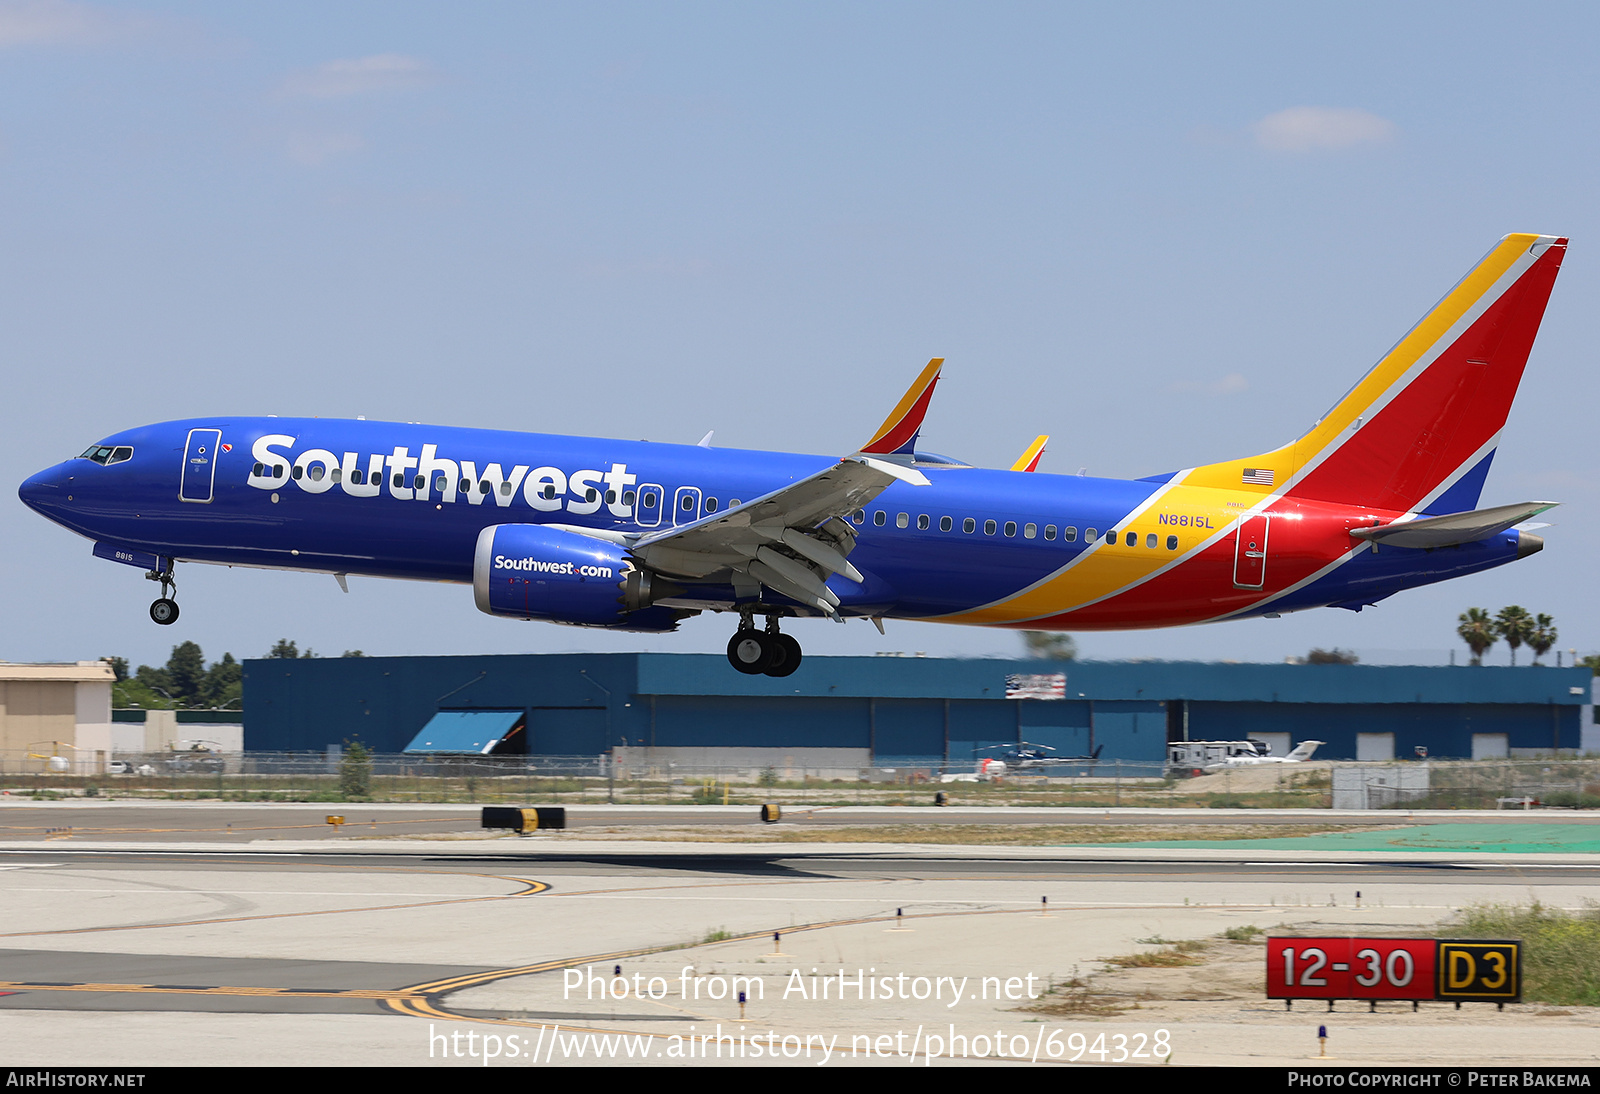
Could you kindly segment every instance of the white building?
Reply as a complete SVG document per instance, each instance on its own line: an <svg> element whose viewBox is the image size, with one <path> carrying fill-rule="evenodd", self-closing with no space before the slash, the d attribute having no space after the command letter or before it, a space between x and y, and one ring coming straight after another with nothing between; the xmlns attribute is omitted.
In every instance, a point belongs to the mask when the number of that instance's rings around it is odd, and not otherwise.
<svg viewBox="0 0 1600 1094"><path fill-rule="evenodd" d="M100 660L53 664L16 664L0 662L0 770L15 773L53 770L87 774L103 773L112 752L112 687L115 677L110 665Z"/></svg>

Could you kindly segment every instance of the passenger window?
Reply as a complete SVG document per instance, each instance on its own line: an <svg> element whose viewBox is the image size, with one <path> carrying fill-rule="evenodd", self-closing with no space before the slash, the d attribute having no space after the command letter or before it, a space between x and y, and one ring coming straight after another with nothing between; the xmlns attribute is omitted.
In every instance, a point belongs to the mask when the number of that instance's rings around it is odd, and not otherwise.
<svg viewBox="0 0 1600 1094"><path fill-rule="evenodd" d="M730 508L737 508L740 504L740 499L735 498L731 500L729 504Z"/></svg>
<svg viewBox="0 0 1600 1094"><path fill-rule="evenodd" d="M873 516L873 522L875 526L881 527L885 525L886 521L886 513L883 511L876 511Z"/></svg>
<svg viewBox="0 0 1600 1094"><path fill-rule="evenodd" d="M1098 534L1096 529L1090 527L1085 529L1085 533L1084 538L1086 543L1092 543L1096 541Z"/></svg>
<svg viewBox="0 0 1600 1094"><path fill-rule="evenodd" d="M392 486L398 488L403 486L404 482L404 475L397 473L392 476ZM295 468L295 477L299 478L299 469Z"/></svg>
<svg viewBox="0 0 1600 1094"><path fill-rule="evenodd" d="M598 494L597 490L593 488L589 488L586 492L585 499L587 503L595 503L598 499Z"/></svg>
<svg viewBox="0 0 1600 1094"><path fill-rule="evenodd" d="M970 534L974 532L976 527L975 518L964 518L963 525L963 532Z"/></svg>
<svg viewBox="0 0 1600 1094"><path fill-rule="evenodd" d="M553 484L547 484L541 489L541 495L544 499L549 500L555 498L555 492Z"/></svg>
<svg viewBox="0 0 1600 1094"><path fill-rule="evenodd" d="M953 524L952 518L948 516L942 516L940 519L940 530L944 532L948 532L952 530Z"/></svg>
<svg viewBox="0 0 1600 1094"><path fill-rule="evenodd" d="M262 477L264 469L263 464L258 462L253 465L253 475L257 477Z"/></svg>
<svg viewBox="0 0 1600 1094"><path fill-rule="evenodd" d="M332 482L337 483L341 481L342 477L342 469L337 466L331 469L330 478Z"/></svg>
<svg viewBox="0 0 1600 1094"><path fill-rule="evenodd" d="M623 495L623 503L629 506L633 505L636 495L634 491L626 491Z"/></svg>
<svg viewBox="0 0 1600 1094"><path fill-rule="evenodd" d="M902 512L897 515L896 520L896 524L897 528L904 529L909 526L909 514Z"/></svg>
<svg viewBox="0 0 1600 1094"><path fill-rule="evenodd" d="M1030 540L1036 538L1037 534L1037 525L1033 523L1028 523L1024 525L1023 533L1025 538Z"/></svg>
<svg viewBox="0 0 1600 1094"><path fill-rule="evenodd" d="M359 469L354 469L351 474L351 479L352 483L359 485L364 483L364 473Z"/></svg>
<svg viewBox="0 0 1600 1094"><path fill-rule="evenodd" d="M864 510L859 509L852 513L850 519L857 525L862 525L865 520L865 515Z"/></svg>
<svg viewBox="0 0 1600 1094"><path fill-rule="evenodd" d="M693 495L687 494L682 498L681 509L684 511L692 511L695 505L695 499Z"/></svg>
<svg viewBox="0 0 1600 1094"><path fill-rule="evenodd" d="M919 530L927 530L930 526L930 518L924 514L917 517L917 526Z"/></svg>
<svg viewBox="0 0 1600 1094"><path fill-rule="evenodd" d="M492 487L492 483L488 480L479 480L479 493L485 495L489 493Z"/></svg>
<svg viewBox="0 0 1600 1094"><path fill-rule="evenodd" d="M503 495L510 495L512 491L512 484L508 481L502 481L499 486L499 492Z"/></svg>
<svg viewBox="0 0 1600 1094"><path fill-rule="evenodd" d="M413 485L415 489L424 489L427 481L425 476L421 475L416 475L413 481ZM504 492L509 492L508 490Z"/></svg>
<svg viewBox="0 0 1600 1094"><path fill-rule="evenodd" d="M1137 545L1138 541L1138 533L1130 531L1126 533L1125 542L1127 546L1132 547Z"/></svg>
<svg viewBox="0 0 1600 1094"><path fill-rule="evenodd" d="M292 469L292 478L299 481L303 476L303 468L297 465ZM399 485L399 476L398 475L396 485Z"/></svg>
<svg viewBox="0 0 1600 1094"><path fill-rule="evenodd" d="M992 519L987 519L984 524L984 534L992 536L996 533L997 527L996 521Z"/></svg>
<svg viewBox="0 0 1600 1094"><path fill-rule="evenodd" d="M1053 541L1056 539L1057 529L1055 525L1045 525L1044 538L1048 541Z"/></svg>
<svg viewBox="0 0 1600 1094"><path fill-rule="evenodd" d="M607 490L605 496L605 500L608 505L616 503L616 492L613 490Z"/></svg>
<svg viewBox="0 0 1600 1094"><path fill-rule="evenodd" d="M705 504L707 513L716 513L719 507L719 502L717 498L707 498Z"/></svg>
<svg viewBox="0 0 1600 1094"><path fill-rule="evenodd" d="M1178 537L1175 535L1168 535L1166 541L1166 548L1170 551L1178 549Z"/></svg>
<svg viewBox="0 0 1600 1094"><path fill-rule="evenodd" d="M656 503L656 496L652 493L643 494L642 505L647 509L651 509L655 507Z"/></svg>
<svg viewBox="0 0 1600 1094"><path fill-rule="evenodd" d="M1074 542L1077 538L1077 530L1075 526L1067 526L1064 530L1063 537L1066 542ZM1092 537L1092 530L1089 535Z"/></svg>
<svg viewBox="0 0 1600 1094"><path fill-rule="evenodd" d="M1017 524L1013 521L1007 521L1004 527L1004 534L1008 537L1014 537L1017 532Z"/></svg>
<svg viewBox="0 0 1600 1094"><path fill-rule="evenodd" d="M1157 547L1158 537L1154 532L1146 535L1146 548L1153 549Z"/></svg>
<svg viewBox="0 0 1600 1094"><path fill-rule="evenodd" d="M324 477L325 471L322 465L320 463L310 466L308 472L309 476L312 481L319 481Z"/></svg>

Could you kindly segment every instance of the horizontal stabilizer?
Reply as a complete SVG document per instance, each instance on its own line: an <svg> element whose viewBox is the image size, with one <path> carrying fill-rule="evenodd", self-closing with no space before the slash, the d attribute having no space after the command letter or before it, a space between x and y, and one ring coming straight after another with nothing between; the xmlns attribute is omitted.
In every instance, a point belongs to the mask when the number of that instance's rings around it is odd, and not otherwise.
<svg viewBox="0 0 1600 1094"><path fill-rule="evenodd" d="M1380 544L1412 548L1434 548L1475 542L1493 537L1555 506L1554 502L1527 502L1379 526L1351 529L1350 535Z"/></svg>

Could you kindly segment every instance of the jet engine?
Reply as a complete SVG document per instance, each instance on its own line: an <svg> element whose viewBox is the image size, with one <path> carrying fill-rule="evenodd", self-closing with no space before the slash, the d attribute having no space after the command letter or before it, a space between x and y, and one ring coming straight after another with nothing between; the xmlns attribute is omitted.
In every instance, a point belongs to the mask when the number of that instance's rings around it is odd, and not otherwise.
<svg viewBox="0 0 1600 1094"><path fill-rule="evenodd" d="M636 569L622 545L579 533L530 524L510 524L486 527L477 538L472 584L477 608L491 615L633 631L661 632L675 630L681 617L692 613L650 604L650 575Z"/></svg>

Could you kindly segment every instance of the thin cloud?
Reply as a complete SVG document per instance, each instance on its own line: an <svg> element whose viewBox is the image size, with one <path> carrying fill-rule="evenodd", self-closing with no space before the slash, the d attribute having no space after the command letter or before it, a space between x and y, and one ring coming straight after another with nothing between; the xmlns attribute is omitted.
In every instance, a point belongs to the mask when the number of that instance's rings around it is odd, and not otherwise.
<svg viewBox="0 0 1600 1094"><path fill-rule="evenodd" d="M367 142L361 135L351 132L296 132L288 135L286 146L287 153L294 162L308 166L318 166L334 158L364 150Z"/></svg>
<svg viewBox="0 0 1600 1094"><path fill-rule="evenodd" d="M1394 139L1398 132L1397 126L1389 120L1360 109L1301 106L1285 109L1266 116L1252 125L1251 130L1258 145L1274 151L1301 152L1344 149L1364 144L1385 143Z"/></svg>
<svg viewBox="0 0 1600 1094"><path fill-rule="evenodd" d="M1212 381L1179 381L1168 386L1168 392L1187 394L1197 394L1209 396L1223 396L1241 393L1249 388L1248 382L1242 374L1234 372Z"/></svg>
<svg viewBox="0 0 1600 1094"><path fill-rule="evenodd" d="M99 44L137 31L148 21L138 16L114 12L100 7L63 0L0 0L0 48L36 46Z"/></svg>
<svg viewBox="0 0 1600 1094"><path fill-rule="evenodd" d="M297 98L334 99L384 93L427 85L440 79L439 71L423 59L397 54L380 54L367 57L329 61L315 68L291 74L283 83L282 94Z"/></svg>

